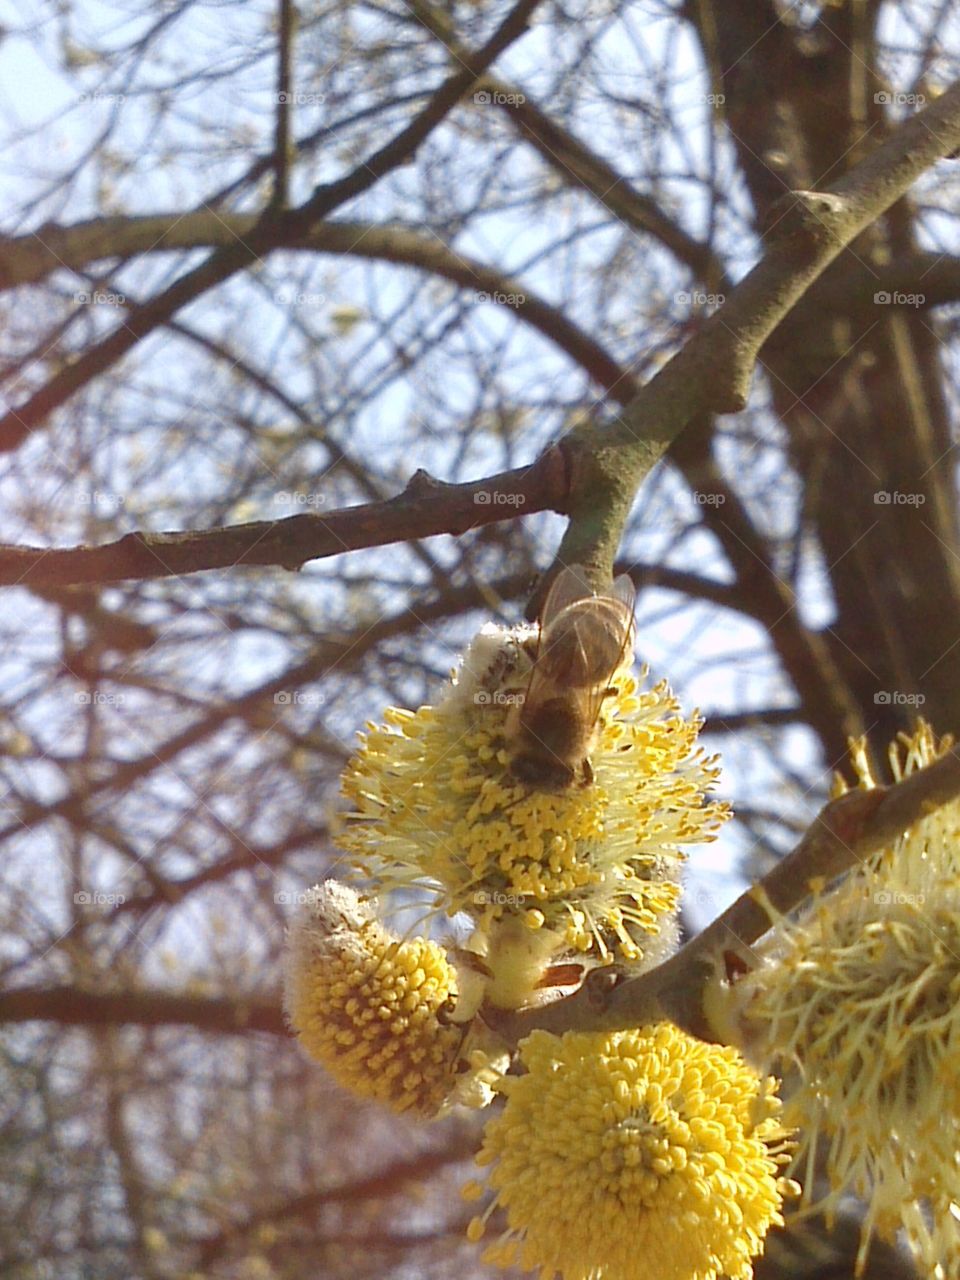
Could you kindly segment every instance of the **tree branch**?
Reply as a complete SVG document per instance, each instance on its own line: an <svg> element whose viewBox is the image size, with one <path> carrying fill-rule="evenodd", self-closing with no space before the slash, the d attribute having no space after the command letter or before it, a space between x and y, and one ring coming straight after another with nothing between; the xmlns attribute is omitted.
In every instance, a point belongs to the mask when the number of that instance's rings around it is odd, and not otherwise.
<svg viewBox="0 0 960 1280"><path fill-rule="evenodd" d="M732 952L750 968L756 963L751 948L771 926L767 903L782 915L794 910L809 894L815 881L829 881L895 841L905 830L938 808L960 797L960 756L952 752L891 787L852 791L825 806L794 850L689 943L657 968L625 981L616 966L594 970L577 993L548 1007L505 1016L489 1010L489 1019L503 1036L514 1043L538 1026L559 1034L569 1029L610 1029L642 1025L668 1019L700 1038L713 1041L717 1035L705 1016L702 1000L706 982L722 969L724 953Z"/></svg>
<svg viewBox="0 0 960 1280"><path fill-rule="evenodd" d="M599 582L609 580L616 550L638 486L675 437L699 414L737 412L746 404L752 373L764 342L808 288L849 243L905 193L930 165L960 147L960 82L955 82L942 96L907 122L826 192L791 192L774 210L766 234L767 252L694 336L639 392L614 422L602 428L584 428L576 438L569 526L558 553L557 564L584 563Z"/></svg>
<svg viewBox="0 0 960 1280"><path fill-rule="evenodd" d="M705 413L738 410L745 403L751 374L764 341L803 293L849 241L896 200L930 163L960 146L960 82L914 118L827 193L791 193L769 235L767 254L678 354L631 399L615 422L601 428L591 423L573 432L531 465L478 482L449 486L418 474L400 497L321 516L309 514L203 532L134 533L104 547L51 550L32 548L0 548L0 583L60 584L153 578L240 565L279 565L293 569L314 558L441 533L455 534L517 514L552 509L571 517L556 563L583 562L600 582L609 579L622 530L640 482L690 420ZM425 114L381 153L380 169L396 162L400 139L422 126ZM300 218L305 208L322 206L317 196L289 216ZM57 377L72 377L86 356ZM347 178L320 193L350 184ZM0 450L5 424L0 419ZM296 223L300 236L309 229Z"/></svg>
<svg viewBox="0 0 960 1280"><path fill-rule="evenodd" d="M549 167L561 176L565 184L585 190L625 226L657 240L687 266L695 277L707 280L714 291L726 289L726 279L722 263L710 247L690 235L649 196L637 191L625 177L579 139L552 120L515 84L487 74L478 83L521 136L531 145ZM448 13L425 0L410 0L411 8L418 21L444 43L454 57L459 59L464 52Z"/></svg>
<svg viewBox="0 0 960 1280"><path fill-rule="evenodd" d="M313 559L445 533L456 535L492 523L548 509L563 511L567 492L567 471L561 446L548 450L533 465L496 474L484 480L455 484L441 483L422 471L415 473L404 492L393 499L346 508L323 516L307 512L280 520L253 522L214 530L158 533L136 532L102 546L59 549L0 546L0 585L55 585L111 582L126 579L151 580L201 571L246 566L280 566L294 571Z"/></svg>
<svg viewBox="0 0 960 1280"><path fill-rule="evenodd" d="M344 177L318 187L307 201L296 209L279 211L269 207L248 237L212 254L202 264L175 281L168 289L128 314L120 326L56 374L24 404L0 417L0 452L14 450L52 412L195 298L226 280L276 248L303 237L313 225L341 205L363 193L386 174L408 161L493 61L525 32L531 15L540 0L519 0L483 48L461 60L462 67L442 84L423 111L405 129Z"/></svg>
<svg viewBox="0 0 960 1280"><path fill-rule="evenodd" d="M335 1186L307 1192L251 1213L244 1221L233 1224L207 1239L195 1242L201 1251L197 1263L206 1271L224 1250L265 1223L281 1222L314 1214L329 1204L344 1203L356 1207L370 1200L380 1201L391 1195L402 1193L410 1179L421 1181L451 1164L470 1158L476 1149L476 1136L471 1133L453 1140L449 1146L433 1151L420 1152L408 1159L398 1161L366 1178L352 1180Z"/></svg>
<svg viewBox="0 0 960 1280"><path fill-rule="evenodd" d="M264 705L273 702L278 692L294 689L325 677L334 667L340 672L359 669L367 657L387 640L414 633L434 622L471 609L489 607L489 594L475 582L452 588L436 599L418 600L415 605L370 623L360 619L356 631L316 638L307 658L231 701L217 703L205 709L206 714L141 755L116 762L112 772L84 778L82 791L73 791L60 798L45 803L22 800L18 811L9 815L12 802L8 797L8 822L0 830L0 844L27 826L34 828L57 817L82 827L98 806L111 807L111 796L129 792L138 784L214 734L233 719L256 721ZM529 585L529 574L517 574L496 581L491 589L505 599L522 594Z"/></svg>
<svg viewBox="0 0 960 1280"><path fill-rule="evenodd" d="M279 0L277 89L274 146L274 188L272 194L272 203L277 209L287 207L289 200L289 184L291 153L292 83L293 46L296 27L296 11L292 0Z"/></svg>
<svg viewBox="0 0 960 1280"><path fill-rule="evenodd" d="M218 1034L243 1034L254 1031L281 1036L289 1036L282 1014L279 998L252 997L240 998L189 996L142 990L119 993L97 993L70 987L26 988L0 992L0 1022L52 1021L66 1025L97 1026L131 1024L147 1026L180 1025Z"/></svg>
<svg viewBox="0 0 960 1280"><path fill-rule="evenodd" d="M343 255L410 266L438 275L478 294L487 294L486 303L494 304L506 297L516 315L563 351L619 402L626 402L639 390L639 384L598 342L525 283L410 227L335 220L312 228L298 243L289 244L286 249ZM226 246L249 237L258 222L256 216L230 213L219 215L205 210L179 217L173 215L101 218L62 227L45 227L42 243L33 235L0 239L0 290L36 281L58 269L80 271L101 259L125 260L141 253Z"/></svg>

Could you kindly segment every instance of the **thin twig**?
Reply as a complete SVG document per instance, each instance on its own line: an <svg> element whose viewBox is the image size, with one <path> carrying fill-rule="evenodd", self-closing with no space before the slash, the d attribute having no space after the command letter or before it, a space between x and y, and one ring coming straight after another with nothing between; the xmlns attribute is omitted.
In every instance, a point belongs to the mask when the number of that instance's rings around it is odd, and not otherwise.
<svg viewBox="0 0 960 1280"><path fill-rule="evenodd" d="M292 92L292 65L296 15L296 10L292 0L280 0L279 15L277 84L274 154L275 177L272 203L275 208L286 208L289 201L289 176L291 156L291 125L293 101Z"/></svg>
<svg viewBox="0 0 960 1280"><path fill-rule="evenodd" d="M461 534L484 525L547 509L562 510L568 489L562 449L549 449L534 465L503 472L483 480L457 484L439 482L424 472L416 472L403 493L392 499L337 510L325 515L304 513L278 520L261 521L210 530L175 532L134 532L108 544L60 549L0 546L0 585L55 585L114 582L126 579L153 580L195 572L246 566L278 566L296 571L309 560L441 534Z"/></svg>
<svg viewBox="0 0 960 1280"><path fill-rule="evenodd" d="M11 451L42 424L47 416L125 355L133 347L197 297L246 268L275 249L302 238L313 225L350 200L370 189L379 179L411 159L422 144L455 107L463 95L496 58L526 31L531 15L541 0L519 0L484 46L461 61L464 65L445 80L419 115L398 134L343 177L318 187L298 208L280 211L267 210L248 237L217 251L135 312L127 313L122 324L59 371L24 403L0 417L0 452Z"/></svg>

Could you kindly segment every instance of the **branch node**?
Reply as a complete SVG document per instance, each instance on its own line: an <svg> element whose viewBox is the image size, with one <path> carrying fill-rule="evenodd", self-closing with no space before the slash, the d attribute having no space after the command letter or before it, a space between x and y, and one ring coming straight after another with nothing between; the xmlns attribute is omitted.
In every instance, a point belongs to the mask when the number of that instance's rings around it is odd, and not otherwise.
<svg viewBox="0 0 960 1280"><path fill-rule="evenodd" d="M404 489L404 495L413 498L435 496L442 489L447 486L445 482L439 480L420 467L413 473Z"/></svg>
<svg viewBox="0 0 960 1280"><path fill-rule="evenodd" d="M626 980L627 974L625 969L618 965L608 965L590 971L585 978L583 985L584 996L590 1008L600 1013L607 1007L611 993Z"/></svg>
<svg viewBox="0 0 960 1280"><path fill-rule="evenodd" d="M793 243L794 247L811 250L836 237L835 224L842 223L847 211L847 202L843 197L827 192L793 190L774 202L767 211L761 229L765 238L783 243Z"/></svg>
<svg viewBox="0 0 960 1280"><path fill-rule="evenodd" d="M712 408L717 414L739 413L746 408L750 392L753 363L737 359L727 371L727 377L719 377L714 389Z"/></svg>

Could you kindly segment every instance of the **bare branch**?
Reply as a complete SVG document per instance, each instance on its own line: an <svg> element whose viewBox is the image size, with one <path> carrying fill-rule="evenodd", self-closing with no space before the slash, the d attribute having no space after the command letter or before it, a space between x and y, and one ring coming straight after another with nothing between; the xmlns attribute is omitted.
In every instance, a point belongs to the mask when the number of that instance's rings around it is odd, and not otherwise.
<svg viewBox="0 0 960 1280"><path fill-rule="evenodd" d="M291 156L292 80L293 47L296 25L296 11L292 0L280 0L279 11L277 94L275 125L275 176L272 204L279 209L287 207L289 200L289 177Z"/></svg>
<svg viewBox="0 0 960 1280"><path fill-rule="evenodd" d="M726 288L726 277L721 262L708 246L692 237L649 196L637 191L625 177L582 141L552 120L524 93L518 92L516 85L488 74L479 83L521 136L529 142L548 166L560 175L567 184L587 191L627 227L656 239L688 266L695 277L709 282L712 288ZM455 57L461 57L462 49L448 13L424 0L412 0L411 6L419 22L445 43Z"/></svg>
<svg viewBox="0 0 960 1280"><path fill-rule="evenodd" d="M623 982L615 967L595 970L576 994L543 1009L502 1017L490 1014L501 1034L516 1042L537 1026L559 1033L569 1029L615 1028L642 1025L667 1018L705 1040L717 1038L705 1016L702 1003L705 982L717 971L725 952L733 952L750 967L755 963L751 948L771 926L767 903L783 915L798 907L810 893L814 881L829 881L888 845L918 820L960 796L960 756L951 752L891 787L852 791L825 806L794 850L680 951L657 968Z"/></svg>
<svg viewBox="0 0 960 1280"><path fill-rule="evenodd" d="M776 209L767 231L767 253L687 344L647 384L609 427L581 431L572 484L571 522L557 555L557 563L585 563L601 581L608 579L624 525L638 485L679 432L699 414L736 412L746 404L752 373L764 342L812 283L856 236L900 198L928 167L960 146L960 83L956 83L926 109L909 120L826 192L791 192Z"/></svg>
<svg viewBox="0 0 960 1280"><path fill-rule="evenodd" d="M121 993L97 993L71 987L25 988L0 993L0 1022L51 1021L67 1025L98 1026L132 1024L147 1026L179 1025L217 1034L244 1034L253 1031L282 1036L289 1035L281 1011L279 995L272 999L261 997L245 999L176 995L163 991L128 991Z"/></svg>
<svg viewBox="0 0 960 1280"><path fill-rule="evenodd" d="M422 1180L439 1170L470 1157L475 1149L476 1139L470 1134L438 1150L421 1152L408 1159L395 1162L367 1178L352 1180L336 1186L309 1192L257 1210L241 1222L236 1223L204 1241L197 1241L200 1251L198 1262L205 1270L229 1246L266 1223L275 1223L312 1215L328 1204L344 1203L355 1206L372 1199L380 1200L387 1196L402 1193L411 1179Z"/></svg>
<svg viewBox="0 0 960 1280"><path fill-rule="evenodd" d="M525 283L443 243L437 236L426 236L410 227L337 220L314 227L298 242L285 247L289 249L335 254L416 267L488 296L491 304L510 296L514 313L571 357L618 402L624 403L637 393L640 384L598 342ZM78 271L96 261L110 258L123 260L142 253L228 245L249 237L258 222L255 216L229 213L216 214L206 210L184 215L101 218L68 226L44 228L42 241L31 235L0 240L0 289L35 281L65 266Z"/></svg>
<svg viewBox="0 0 960 1280"><path fill-rule="evenodd" d="M419 471L414 475L401 495L387 501L360 505L320 516L309 512L280 520L254 522L212 530L162 533L135 532L102 546L59 549L0 547L0 585L56 585L158 579L206 570L267 565L297 570L307 561L354 550L442 534L455 534L514 517L519 509L525 514L550 509L563 511L567 485L562 449L557 447L542 455L534 465L501 473L480 481L450 485Z"/></svg>
<svg viewBox="0 0 960 1280"><path fill-rule="evenodd" d="M386 174L408 161L476 80L500 54L525 32L530 17L540 0L520 0L486 44L468 59L461 59L462 66L441 85L423 111L406 128L342 178L318 187L307 201L298 208L279 212L270 208L248 237L212 254L203 264L176 280L168 289L127 315L122 325L55 375L24 404L0 417L0 452L14 450L52 412L198 296L236 274L276 248L301 238L313 225L341 205L363 193Z"/></svg>

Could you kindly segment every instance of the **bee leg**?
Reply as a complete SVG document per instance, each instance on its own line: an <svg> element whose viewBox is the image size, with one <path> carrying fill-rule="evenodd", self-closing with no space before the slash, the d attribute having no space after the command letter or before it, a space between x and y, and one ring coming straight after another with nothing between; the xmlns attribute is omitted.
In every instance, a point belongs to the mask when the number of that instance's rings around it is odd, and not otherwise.
<svg viewBox="0 0 960 1280"><path fill-rule="evenodd" d="M585 787L591 785L594 780L594 774L590 760L584 757L581 767L582 778L581 782L581 786Z"/></svg>
<svg viewBox="0 0 960 1280"><path fill-rule="evenodd" d="M454 1023L457 1004L457 999L456 995L450 995L437 1010L436 1017L441 1026L448 1026Z"/></svg>

